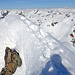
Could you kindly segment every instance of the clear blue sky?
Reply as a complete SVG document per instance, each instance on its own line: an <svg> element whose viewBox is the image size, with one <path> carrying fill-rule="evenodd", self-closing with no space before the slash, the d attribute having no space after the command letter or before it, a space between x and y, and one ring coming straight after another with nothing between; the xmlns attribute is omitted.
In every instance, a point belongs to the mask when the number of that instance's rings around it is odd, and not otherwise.
<svg viewBox="0 0 75 75"><path fill-rule="evenodd" d="M75 8L75 0L0 0L0 9L25 9L34 8L32 9L37 8L58 8L67 7L71 7Z"/></svg>

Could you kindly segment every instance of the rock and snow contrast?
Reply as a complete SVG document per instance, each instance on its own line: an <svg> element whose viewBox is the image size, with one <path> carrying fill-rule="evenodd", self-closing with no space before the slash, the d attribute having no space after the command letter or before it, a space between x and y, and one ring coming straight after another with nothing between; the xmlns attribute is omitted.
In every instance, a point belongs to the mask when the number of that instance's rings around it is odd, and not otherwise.
<svg viewBox="0 0 75 75"><path fill-rule="evenodd" d="M0 72L5 65L4 59L6 46L7 47L11 47L9 48L14 49L19 53L22 60L22 66L17 68L16 72L12 75L75 75L75 46L74 48L75 42L70 42L74 39L75 39L75 31L74 33L75 27L75 9L67 8L62 8L60 9L34 9L16 10L10 10L6 11L0 10L0 30ZM69 35L72 34L73 34L73 37ZM19 16L20 12L22 12L21 15L20 14ZM74 43L74 45L72 44ZM6 15L3 15L4 14Z"/></svg>

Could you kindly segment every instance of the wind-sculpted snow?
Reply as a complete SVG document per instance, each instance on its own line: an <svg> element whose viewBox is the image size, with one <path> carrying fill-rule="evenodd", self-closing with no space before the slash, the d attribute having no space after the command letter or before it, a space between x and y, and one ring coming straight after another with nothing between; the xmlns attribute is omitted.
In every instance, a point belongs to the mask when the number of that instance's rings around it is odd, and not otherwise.
<svg viewBox="0 0 75 75"><path fill-rule="evenodd" d="M45 75L49 74L58 75L72 75L70 74L74 75L75 73L75 66L74 62L75 62L74 56L75 58L75 53L71 50L62 44L62 42L61 42L49 33L47 32L43 29L37 25L35 24L24 16L20 15L12 14L8 14L10 15L7 15L4 19L0 20L0 65L1 63L0 68L1 71L2 67L4 67L4 59L3 59L6 46L10 47L11 48L15 48L19 53L23 63L21 67L17 68L16 72L13 74L16 75ZM46 68L47 66L47 70Z"/></svg>

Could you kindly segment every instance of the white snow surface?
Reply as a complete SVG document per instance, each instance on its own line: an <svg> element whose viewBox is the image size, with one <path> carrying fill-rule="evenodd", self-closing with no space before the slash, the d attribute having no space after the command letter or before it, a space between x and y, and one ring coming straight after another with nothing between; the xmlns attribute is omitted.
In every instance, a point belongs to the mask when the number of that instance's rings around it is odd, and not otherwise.
<svg viewBox="0 0 75 75"><path fill-rule="evenodd" d="M49 20L45 21L45 22L41 19L40 18L41 26L38 25L38 23L34 23L35 20L39 18L37 14L33 20L27 17L30 16L32 17L31 13L32 14L34 14L38 12L39 14L43 14L41 15L43 16L47 14L43 12L46 10L41 10L41 8L39 13L37 10L29 10L31 11L30 13L26 12L23 16L18 14L17 10L16 9L16 13L12 11L6 16L2 19L0 19L0 72L5 65L4 57L5 55L5 51L6 47L10 47L11 49L15 48L19 53L21 58L22 58L22 66L17 68L16 72L12 75L75 75L75 49L70 41L71 41L71 37L68 35L72 32L73 24L74 24L71 20L72 18L75 22L75 15L71 13L71 16L68 18L61 18L62 20L61 22L59 17L58 22L60 23L53 27L47 27L46 23L50 23L53 21L49 22ZM47 18L46 16L44 19ZM55 9L54 13L56 11ZM48 11L47 9L46 11Z"/></svg>

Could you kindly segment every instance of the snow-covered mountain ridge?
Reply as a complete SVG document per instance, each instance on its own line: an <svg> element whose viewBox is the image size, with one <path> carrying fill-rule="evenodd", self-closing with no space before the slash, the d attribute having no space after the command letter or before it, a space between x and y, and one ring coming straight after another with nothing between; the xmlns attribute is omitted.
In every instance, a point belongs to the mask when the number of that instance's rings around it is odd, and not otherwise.
<svg viewBox="0 0 75 75"><path fill-rule="evenodd" d="M17 68L16 73L15 71L14 75L22 75L20 74L27 75L74 75L75 73L75 63L74 65L75 59L74 60L75 53L74 48L71 43L70 41L71 37L69 35L70 31L72 30L73 22L71 22L71 19L75 20L74 15L68 18L63 20L64 21L59 22L59 26L58 24L55 26L50 28L50 26L47 31L46 24L45 26L43 25L40 26L32 22L32 20L24 16L16 14L9 13L5 18L1 19L0 22L0 61L1 59L0 66L0 71L4 65L4 58L6 45L7 46L11 48L15 48L19 53L22 59L23 63L21 67ZM63 29L63 33L62 31L61 29ZM65 27L65 25L66 25L68 26ZM66 31L65 29L66 28ZM50 29L50 32L49 30Z"/></svg>

